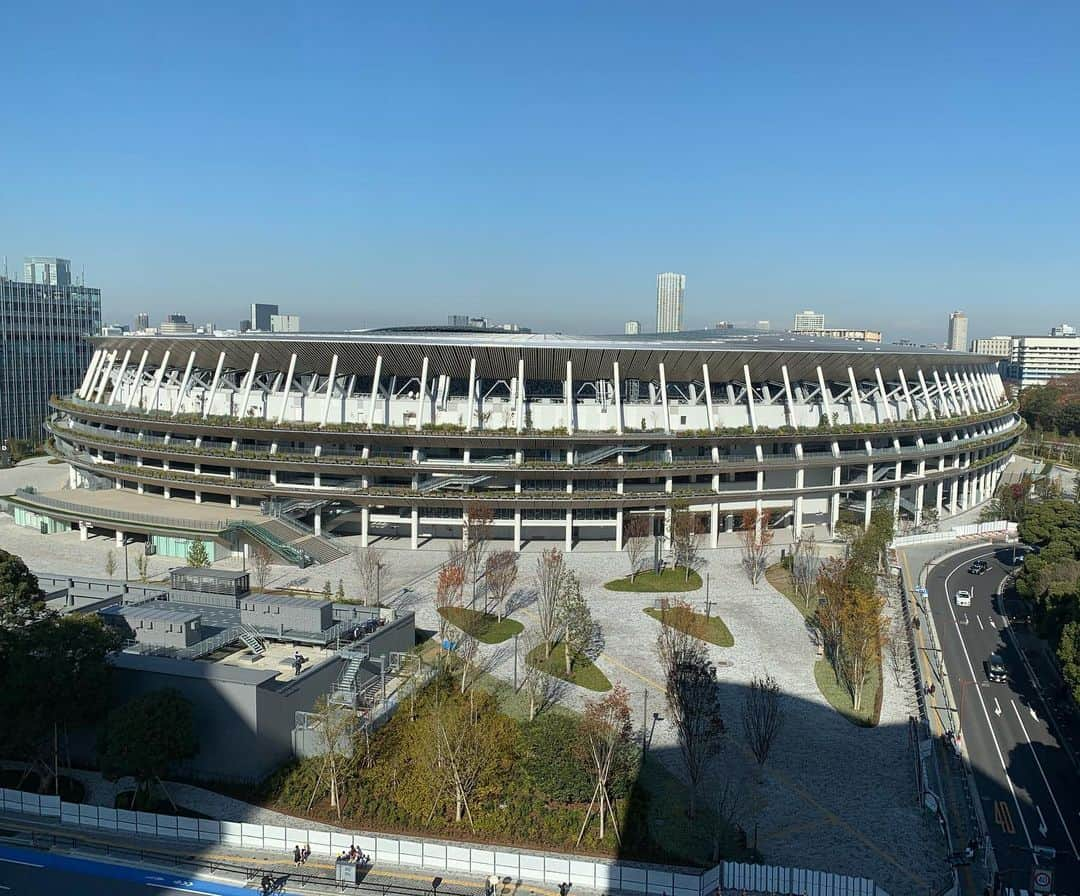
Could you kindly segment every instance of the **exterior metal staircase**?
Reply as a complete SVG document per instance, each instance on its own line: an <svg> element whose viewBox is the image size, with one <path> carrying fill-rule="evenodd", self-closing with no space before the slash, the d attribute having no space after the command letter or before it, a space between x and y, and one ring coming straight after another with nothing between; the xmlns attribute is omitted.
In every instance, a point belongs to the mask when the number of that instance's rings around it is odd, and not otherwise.
<svg viewBox="0 0 1080 896"><path fill-rule="evenodd" d="M240 630L239 639L253 656L256 660L267 652L265 645L256 632L248 628Z"/></svg>
<svg viewBox="0 0 1080 896"><path fill-rule="evenodd" d="M356 708L360 689L360 679L364 663L370 656L368 645L362 645L357 647L350 647L342 650L341 654L346 661L340 673L329 698L329 702L334 705L346 706Z"/></svg>
<svg viewBox="0 0 1080 896"><path fill-rule="evenodd" d="M590 465L620 454L637 454L650 448L647 444L635 446L606 446L590 450L575 457L575 465L580 466Z"/></svg>
<svg viewBox="0 0 1080 896"><path fill-rule="evenodd" d="M491 474L478 474L476 475L454 475L431 478L420 484L417 490L420 493L426 493L450 487L463 489L469 487L479 485L493 478Z"/></svg>

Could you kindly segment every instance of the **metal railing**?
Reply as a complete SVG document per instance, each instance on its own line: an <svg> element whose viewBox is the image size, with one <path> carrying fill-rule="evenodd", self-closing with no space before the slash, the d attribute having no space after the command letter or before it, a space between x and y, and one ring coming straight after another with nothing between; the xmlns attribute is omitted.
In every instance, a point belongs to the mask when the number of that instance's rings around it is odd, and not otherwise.
<svg viewBox="0 0 1080 896"><path fill-rule="evenodd" d="M214 520L210 521L188 520L134 512L128 512L79 504L45 496L20 487L14 494L18 499L37 506L57 510L89 519L100 519L121 523L140 523L153 526L160 526L172 529L192 530L211 533L218 533L229 527L228 520Z"/></svg>

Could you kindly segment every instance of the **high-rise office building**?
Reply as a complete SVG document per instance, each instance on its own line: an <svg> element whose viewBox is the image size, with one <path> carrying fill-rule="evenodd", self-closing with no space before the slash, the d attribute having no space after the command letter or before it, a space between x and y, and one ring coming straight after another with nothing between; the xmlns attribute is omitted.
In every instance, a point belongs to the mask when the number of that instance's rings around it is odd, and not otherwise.
<svg viewBox="0 0 1080 896"><path fill-rule="evenodd" d="M300 331L300 319L299 315L289 314L272 314L270 320L270 332L277 333L292 333Z"/></svg>
<svg viewBox="0 0 1080 896"><path fill-rule="evenodd" d="M640 322L637 320L627 320L624 325L624 335L636 335L640 334L641 330Z"/></svg>
<svg viewBox="0 0 1080 896"><path fill-rule="evenodd" d="M271 316L279 314L279 307L275 304L268 304L252 303L250 316L251 328L258 331L267 332L271 332Z"/></svg>
<svg viewBox="0 0 1080 896"><path fill-rule="evenodd" d="M51 257L29 257L24 260L24 279L31 284L65 287L71 285L71 265L70 260Z"/></svg>
<svg viewBox="0 0 1080 896"><path fill-rule="evenodd" d="M967 340L968 320L965 314L961 311L955 311L950 314L949 318L947 348L953 351L965 351L967 347Z"/></svg>
<svg viewBox="0 0 1080 896"><path fill-rule="evenodd" d="M239 326L239 332L244 333L249 331L252 329L251 325L251 321L248 319L241 319Z"/></svg>
<svg viewBox="0 0 1080 896"><path fill-rule="evenodd" d="M193 333L195 330L194 326L188 321L185 315L176 313L167 315L166 319L159 325L159 332L163 335L172 335L184 333Z"/></svg>
<svg viewBox="0 0 1080 896"><path fill-rule="evenodd" d="M135 314L135 331L144 331L148 329L150 320L149 313L145 312Z"/></svg>
<svg viewBox="0 0 1080 896"><path fill-rule="evenodd" d="M98 334L101 326L101 290L71 285L70 262L63 259L26 259L25 271L40 282L22 282L0 277L0 438L43 441L42 423L47 415L49 396L67 394L79 387L93 351L86 337Z"/></svg>
<svg viewBox="0 0 1080 896"><path fill-rule="evenodd" d="M1021 388L1036 385L1044 385L1053 379L1080 374L1080 337L1074 336L1021 336L1012 338L1009 360L1003 365L1007 377L1018 383Z"/></svg>
<svg viewBox="0 0 1080 896"><path fill-rule="evenodd" d="M657 275L657 302L656 333L681 332L683 323L683 306L685 290L686 276L678 273L666 272Z"/></svg>
<svg viewBox="0 0 1080 896"><path fill-rule="evenodd" d="M825 326L825 319L824 315L810 310L805 310L794 314L794 332L815 332L824 330Z"/></svg>

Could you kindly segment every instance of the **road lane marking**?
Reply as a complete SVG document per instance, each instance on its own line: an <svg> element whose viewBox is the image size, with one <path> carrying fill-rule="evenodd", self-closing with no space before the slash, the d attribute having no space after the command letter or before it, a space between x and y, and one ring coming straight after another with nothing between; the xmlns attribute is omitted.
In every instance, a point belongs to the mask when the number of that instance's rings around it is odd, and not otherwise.
<svg viewBox="0 0 1080 896"><path fill-rule="evenodd" d="M980 630L985 630L984 627L983 623L981 619L981 616L977 615L976 618L980 628Z"/></svg>
<svg viewBox="0 0 1080 896"><path fill-rule="evenodd" d="M1036 803L1035 807L1039 820L1039 827L1040 835L1045 839L1048 833L1048 829L1040 808Z"/></svg>
<svg viewBox="0 0 1080 896"><path fill-rule="evenodd" d="M1050 786L1045 772L1015 702L1011 701L1017 719L1028 745L1041 777L1064 829L1075 858L1080 860L1080 853L1077 848L1054 793Z"/></svg>
<svg viewBox="0 0 1080 896"><path fill-rule="evenodd" d="M995 697L994 700L995 707L994 712L996 716L1000 717L1002 713L1002 709L1001 708L997 697Z"/></svg>
<svg viewBox="0 0 1080 896"><path fill-rule="evenodd" d="M1015 826L1007 803L1003 801L996 801L994 805L994 815L995 821L1002 829L1006 834L1015 834Z"/></svg>
<svg viewBox="0 0 1080 896"><path fill-rule="evenodd" d="M0 862L17 865L41 869L44 865L29 862L6 858L0 858Z"/></svg>
<svg viewBox="0 0 1080 896"><path fill-rule="evenodd" d="M974 688L976 693L998 758L1001 766L1021 824L1029 849L1034 847L1019 801L1014 784L1009 774L1007 765L995 732L991 723L981 688ZM965 564L961 563L945 576L944 585L946 600L972 681L976 680L975 671L960 628L952 602L948 600L949 590L949 579ZM993 556L995 552L991 551L979 556Z"/></svg>

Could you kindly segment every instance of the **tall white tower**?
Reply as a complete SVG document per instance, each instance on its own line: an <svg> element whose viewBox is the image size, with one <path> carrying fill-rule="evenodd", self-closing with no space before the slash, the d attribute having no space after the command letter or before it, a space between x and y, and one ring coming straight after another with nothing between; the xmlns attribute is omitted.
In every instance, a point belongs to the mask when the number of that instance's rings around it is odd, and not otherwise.
<svg viewBox="0 0 1080 896"><path fill-rule="evenodd" d="M967 351L967 340L968 320L965 314L961 311L954 311L949 315L948 338L948 348L953 351Z"/></svg>
<svg viewBox="0 0 1080 896"><path fill-rule="evenodd" d="M678 332L682 331L683 315L683 303L685 290L686 276L678 273L666 272L657 275L657 302L656 333Z"/></svg>

